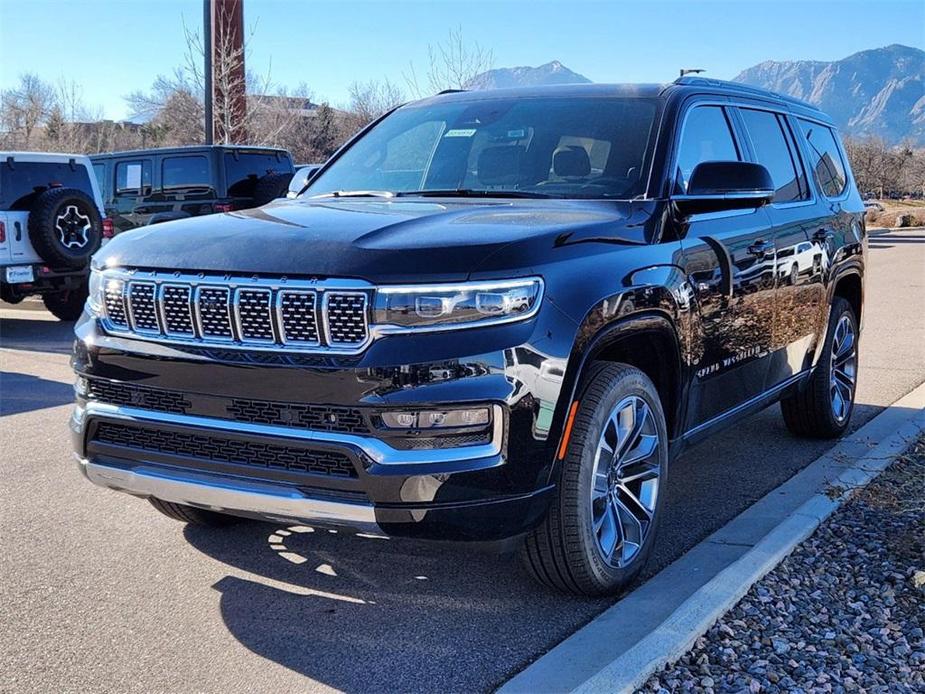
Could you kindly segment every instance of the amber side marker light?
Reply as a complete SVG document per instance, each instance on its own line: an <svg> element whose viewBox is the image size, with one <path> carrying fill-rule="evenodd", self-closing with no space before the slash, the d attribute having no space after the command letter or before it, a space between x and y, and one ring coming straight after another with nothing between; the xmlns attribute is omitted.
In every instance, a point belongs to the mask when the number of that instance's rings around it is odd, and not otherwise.
<svg viewBox="0 0 925 694"><path fill-rule="evenodd" d="M574 419L579 405L579 401L574 401L571 406L569 412L566 422L562 439L558 452L557 458L560 460L564 459L566 454L568 445L574 422Z"/></svg>

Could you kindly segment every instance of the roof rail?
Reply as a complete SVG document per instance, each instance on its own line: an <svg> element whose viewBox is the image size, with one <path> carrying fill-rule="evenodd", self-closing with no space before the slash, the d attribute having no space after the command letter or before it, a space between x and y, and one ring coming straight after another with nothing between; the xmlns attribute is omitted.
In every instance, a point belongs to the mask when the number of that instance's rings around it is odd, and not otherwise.
<svg viewBox="0 0 925 694"><path fill-rule="evenodd" d="M736 82L696 76L688 75L675 79L673 83L677 85L708 86L734 90L743 93L766 97L768 96L816 111L821 111L818 107L800 99L773 91Z"/></svg>
<svg viewBox="0 0 925 694"><path fill-rule="evenodd" d="M468 91L467 89L459 88L448 88L450 89L445 89L437 93L437 95L443 95L447 94L460 93Z"/></svg>

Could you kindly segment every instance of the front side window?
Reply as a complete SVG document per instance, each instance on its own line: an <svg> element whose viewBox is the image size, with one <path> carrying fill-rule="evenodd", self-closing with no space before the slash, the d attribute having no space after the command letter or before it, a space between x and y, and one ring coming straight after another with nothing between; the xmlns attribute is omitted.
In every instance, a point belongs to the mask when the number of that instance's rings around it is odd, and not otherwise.
<svg viewBox="0 0 925 694"><path fill-rule="evenodd" d="M697 106L688 113L683 126L677 159L676 192L686 193L691 174L698 164L710 161L737 161L741 159L733 137L728 119L723 108L718 106Z"/></svg>
<svg viewBox="0 0 925 694"><path fill-rule="evenodd" d="M329 166L305 192L306 197L349 191L375 191L406 195L443 191L573 198L632 198L645 193L647 154L658 106L656 99L608 97L521 97L439 101L404 106L387 117Z"/></svg>
<svg viewBox="0 0 925 694"><path fill-rule="evenodd" d="M835 136L831 129L823 125L809 121L798 119L802 130L808 144L810 162L817 183L825 196L831 198L840 196L845 190L847 183L846 171Z"/></svg>
<svg viewBox="0 0 925 694"><path fill-rule="evenodd" d="M802 167L798 160L786 125L777 114L767 111L742 108L740 112L757 158L757 162L765 167L770 174L775 188L774 203L794 202L808 198L802 174Z"/></svg>
<svg viewBox="0 0 925 694"><path fill-rule="evenodd" d="M208 160L205 156L177 156L164 158L162 166L162 187L165 191L198 190L208 190L212 188L211 178Z"/></svg>

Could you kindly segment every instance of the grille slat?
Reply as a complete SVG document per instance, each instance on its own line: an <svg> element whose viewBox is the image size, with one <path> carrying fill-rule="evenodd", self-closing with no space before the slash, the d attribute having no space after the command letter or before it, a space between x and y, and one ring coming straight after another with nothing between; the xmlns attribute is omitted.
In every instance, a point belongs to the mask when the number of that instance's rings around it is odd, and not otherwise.
<svg viewBox="0 0 925 694"><path fill-rule="evenodd" d="M165 333L171 335L190 336L194 335L191 295L191 287L182 285L163 285L162 290L162 305Z"/></svg>
<svg viewBox="0 0 925 694"><path fill-rule="evenodd" d="M156 305L156 284L147 282L129 282L128 301L132 326L136 331L153 332L160 332L160 326Z"/></svg>
<svg viewBox="0 0 925 694"><path fill-rule="evenodd" d="M335 344L352 345L364 343L367 335L366 314L366 295L355 293L340 293L332 292L327 295L326 311L328 322L328 338L330 343Z"/></svg>
<svg viewBox="0 0 925 694"><path fill-rule="evenodd" d="M106 279L103 299L105 306L104 327L117 332L135 332L148 339L160 337L170 342L186 342L194 344L251 348L255 353L272 349L358 354L370 340L369 319L370 290L346 290L339 284L329 287L321 283L293 282L258 279L187 277L176 274L161 281L154 272L141 279L134 278L135 270Z"/></svg>
<svg viewBox="0 0 925 694"><path fill-rule="evenodd" d="M236 308L240 337L242 341L274 342L274 336L271 311L272 303L272 292L268 289L237 289L235 296Z"/></svg>

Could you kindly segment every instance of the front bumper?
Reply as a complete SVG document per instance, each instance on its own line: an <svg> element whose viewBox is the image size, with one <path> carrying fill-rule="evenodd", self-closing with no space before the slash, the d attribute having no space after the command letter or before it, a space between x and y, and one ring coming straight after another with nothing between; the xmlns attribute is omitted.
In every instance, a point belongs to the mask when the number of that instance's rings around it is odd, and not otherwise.
<svg viewBox="0 0 925 694"><path fill-rule="evenodd" d="M439 363L407 358L394 366L395 340L389 339L389 353L376 355L373 348L359 359L267 364L226 360L213 353L206 355L102 334L91 319L78 324L73 364L80 377L112 384L125 384L163 394L181 394L187 407L177 410L173 400L127 402L111 403L80 392L71 422L75 452L85 476L95 484L144 497L153 497L216 511L271 520L341 525L393 535L445 540L496 541L522 534L542 520L553 492L552 468L556 441L555 414L565 361L542 353L527 344L486 351L463 358L441 358L460 349L459 339L438 335L415 338L414 353L441 356ZM493 414L488 440L474 444L402 450L375 436L263 421L231 420L224 405L238 398L296 407L322 402L338 407L361 409L490 404ZM494 339L482 334L481 343L521 342L533 332L522 325L494 329Z"/></svg>

